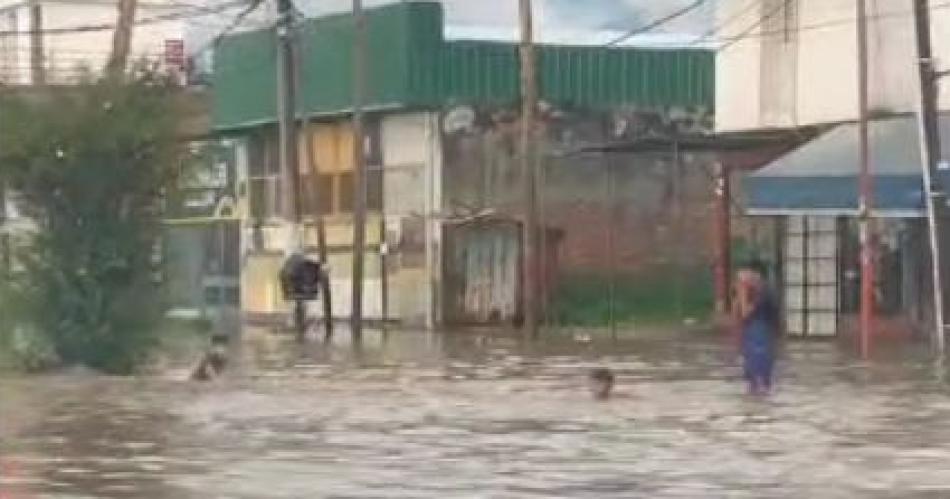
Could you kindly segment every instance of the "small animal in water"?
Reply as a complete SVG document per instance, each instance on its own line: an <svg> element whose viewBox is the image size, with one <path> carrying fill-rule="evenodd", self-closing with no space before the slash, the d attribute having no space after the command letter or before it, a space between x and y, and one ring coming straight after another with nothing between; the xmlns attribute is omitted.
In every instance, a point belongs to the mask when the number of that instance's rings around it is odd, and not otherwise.
<svg viewBox="0 0 950 499"><path fill-rule="evenodd" d="M209 381L220 376L223 372L227 365L227 337L218 335L212 337L211 342L211 346L202 356L192 373L191 379L197 381Z"/></svg>
<svg viewBox="0 0 950 499"><path fill-rule="evenodd" d="M607 400L611 397L611 393L614 385L615 379L614 373L608 368L594 368L589 375L589 386L593 397L597 400Z"/></svg>

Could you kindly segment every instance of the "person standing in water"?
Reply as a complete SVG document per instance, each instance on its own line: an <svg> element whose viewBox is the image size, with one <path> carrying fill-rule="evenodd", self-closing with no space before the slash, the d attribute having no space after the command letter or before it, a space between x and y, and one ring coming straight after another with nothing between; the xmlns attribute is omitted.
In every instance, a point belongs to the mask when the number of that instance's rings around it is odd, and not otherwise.
<svg viewBox="0 0 950 499"><path fill-rule="evenodd" d="M742 267L737 275L736 310L741 337L740 341L743 360L744 376L749 385L749 392L754 395L767 395L772 387L774 367L779 333L779 313L778 308L765 280L763 265L757 262L753 262Z"/></svg>

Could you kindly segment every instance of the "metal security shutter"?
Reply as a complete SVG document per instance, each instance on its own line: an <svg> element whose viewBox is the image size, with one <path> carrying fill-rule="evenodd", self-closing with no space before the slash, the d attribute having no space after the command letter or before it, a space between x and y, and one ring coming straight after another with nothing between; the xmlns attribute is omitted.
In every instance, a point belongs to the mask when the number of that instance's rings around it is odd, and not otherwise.
<svg viewBox="0 0 950 499"><path fill-rule="evenodd" d="M828 337L836 335L838 312L838 252L836 219L831 217L788 217L784 249L784 293L787 333L792 336L809 337Z"/></svg>

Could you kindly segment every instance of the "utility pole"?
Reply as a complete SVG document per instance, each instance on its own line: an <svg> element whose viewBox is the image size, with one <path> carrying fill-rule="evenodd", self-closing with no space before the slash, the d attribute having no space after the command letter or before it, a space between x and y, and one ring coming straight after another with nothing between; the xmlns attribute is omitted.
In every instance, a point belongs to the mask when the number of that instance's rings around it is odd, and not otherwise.
<svg viewBox="0 0 950 499"><path fill-rule="evenodd" d="M300 249L299 225L301 220L301 193L299 173L298 127L296 121L296 81L297 71L296 67L294 25L294 11L292 0L277 0L278 10L277 37L278 46L277 79L278 101L277 105L279 118L278 129L280 143L279 156L284 186L290 186L289 196L283 196L282 210L287 220L293 224L293 238L292 245L294 250Z"/></svg>
<svg viewBox="0 0 950 499"><path fill-rule="evenodd" d="M729 166L722 163L717 164L714 210L716 214L715 237L715 268L716 312L725 316L731 311L731 251L730 247L731 221L731 170Z"/></svg>
<svg viewBox="0 0 950 499"><path fill-rule="evenodd" d="M366 214L366 199L367 195L363 111L366 81L366 21L361 0L352 0L352 14L354 26L353 37L353 65L352 114L354 171L353 244L351 317L352 338L355 345L362 341L364 262L365 254Z"/></svg>
<svg viewBox="0 0 950 499"><path fill-rule="evenodd" d="M538 168L535 162L535 128L538 94L533 36L532 0L519 0L521 39L520 49L522 114L521 118L520 157L524 191L524 213L525 219L523 237L524 248L522 286L524 297L524 335L529 338L536 338L538 334L539 280L541 276L538 243L539 236L537 192L538 188Z"/></svg>
<svg viewBox="0 0 950 499"><path fill-rule="evenodd" d="M113 34L112 50L107 67L107 71L110 76L116 77L121 75L125 71L130 50L133 24L135 20L137 5L137 0L119 0L118 7L118 18L115 30Z"/></svg>
<svg viewBox="0 0 950 499"><path fill-rule="evenodd" d="M860 163L859 182L859 204L861 257L860 337L859 341L861 357L865 359L869 358L874 312L874 256L872 228L873 180L871 172L869 143L868 62L867 23L866 0L857 0L857 29L859 101L859 158Z"/></svg>
<svg viewBox="0 0 950 499"><path fill-rule="evenodd" d="M30 56L31 84L36 85L46 85L45 57L45 47L43 29L42 4L36 3L30 7Z"/></svg>
<svg viewBox="0 0 950 499"><path fill-rule="evenodd" d="M330 270L329 265L324 214L315 209L319 204L319 200L314 200L313 205L316 228L318 256L322 271L321 286L324 326L324 341L327 345L333 341L333 317ZM306 150L304 165L310 174L316 176L318 166L315 161L314 155L315 147L313 131L311 127L312 122L310 113L304 112L304 143ZM302 82L301 61L306 59L306 46L298 37L296 46L298 50L294 53L296 70L294 75L295 95L305 95L301 91L301 87L307 89L307 82ZM301 205L301 212L306 209ZM299 188L303 196L303 188Z"/></svg>
<svg viewBox="0 0 950 499"><path fill-rule="evenodd" d="M923 180L929 232L934 310L933 346L939 355L943 355L945 346L940 248L940 225L941 217L946 200L946 195L938 180L938 167L941 151L938 110L937 76L935 70L932 49L929 0L914 0L914 7L920 86L920 107L918 111L918 118Z"/></svg>
<svg viewBox="0 0 950 499"><path fill-rule="evenodd" d="M290 254L302 253L301 208L301 194L299 173L298 129L296 119L296 70L294 26L294 8L291 0L277 0L278 20L276 27L278 50L277 70L278 114L279 156L282 175L281 189L285 192L282 209L286 220L292 224L288 249ZM298 341L304 341L306 332L306 303L302 300L297 298L294 302L294 323Z"/></svg>

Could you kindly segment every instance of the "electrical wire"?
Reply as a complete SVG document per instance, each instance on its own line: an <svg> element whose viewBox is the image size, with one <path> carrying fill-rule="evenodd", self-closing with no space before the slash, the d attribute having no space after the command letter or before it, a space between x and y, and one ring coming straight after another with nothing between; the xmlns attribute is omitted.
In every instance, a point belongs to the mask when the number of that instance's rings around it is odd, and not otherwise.
<svg viewBox="0 0 950 499"><path fill-rule="evenodd" d="M745 7L731 15L720 24L703 33L689 44L695 46L713 38L727 27L751 12L757 7L761 5L762 0L751 0Z"/></svg>
<svg viewBox="0 0 950 499"><path fill-rule="evenodd" d="M623 35L616 38L604 45L606 47L613 47L633 37L650 32L671 22L687 14L696 10L708 2L708 0L697 0L692 3L682 8L667 15L657 19L647 24L629 31Z"/></svg>
<svg viewBox="0 0 950 499"><path fill-rule="evenodd" d="M137 20L132 25L140 26L187 19L221 13L229 9L245 4L247 0L231 0L212 7L203 7L183 12L174 12ZM35 30L0 30L0 37L35 35L58 35L77 34L112 30L116 28L116 23L101 23L57 28L46 28Z"/></svg>
<svg viewBox="0 0 950 499"><path fill-rule="evenodd" d="M201 46L189 56L193 58L196 58L204 54L205 52L214 48L221 42L221 40L230 34L242 24L250 14L257 10L260 6L264 4L264 0L251 0L249 4L242 11L237 14L227 26L210 40Z"/></svg>
<svg viewBox="0 0 950 499"><path fill-rule="evenodd" d="M740 41L746 38L756 30L770 20L774 18L787 7L787 2L783 1L779 1L768 13L764 14L755 22L739 33L738 37L730 40L723 45L717 48L718 53L726 50Z"/></svg>
<svg viewBox="0 0 950 499"><path fill-rule="evenodd" d="M856 18L844 18L826 21L799 27L793 30L772 30L755 32L756 29L779 14L784 4L779 4L777 8L765 14L752 25L737 35L722 37L716 41L726 43L718 47L716 51L722 51L743 40L758 38L789 33L789 32L798 34L826 29L839 26L856 24ZM913 17L913 11L908 11L884 13L866 16L869 21ZM930 5L930 11L950 9L950 1Z"/></svg>

